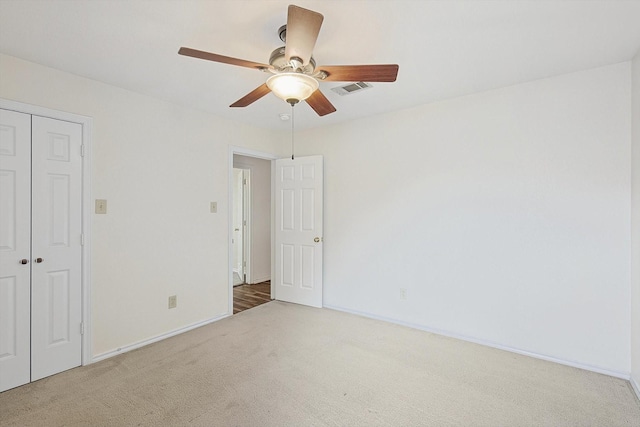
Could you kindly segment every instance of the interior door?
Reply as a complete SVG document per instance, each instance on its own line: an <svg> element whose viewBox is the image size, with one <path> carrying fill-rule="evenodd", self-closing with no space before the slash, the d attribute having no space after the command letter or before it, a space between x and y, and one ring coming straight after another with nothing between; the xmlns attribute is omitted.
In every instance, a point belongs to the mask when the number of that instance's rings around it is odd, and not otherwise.
<svg viewBox="0 0 640 427"><path fill-rule="evenodd" d="M31 335L32 381L81 365L81 294L81 235L82 231L81 212L82 160L81 156L82 128L80 124L33 116L32 121L32 165L34 173L32 179L32 320Z"/></svg>
<svg viewBox="0 0 640 427"><path fill-rule="evenodd" d="M243 276L245 284L252 284L250 259L251 249L250 227L251 195L250 187L251 177L251 169L242 169L242 207L241 218L242 240L242 251L241 255Z"/></svg>
<svg viewBox="0 0 640 427"><path fill-rule="evenodd" d="M245 283L244 260L244 232L243 221L244 199L243 170L234 167L233 172L234 183L233 202L233 225L234 229L233 238L233 248L234 258L233 269L238 275L242 283Z"/></svg>
<svg viewBox="0 0 640 427"><path fill-rule="evenodd" d="M0 109L0 392L30 382L30 276L31 244L30 240L31 192L31 115Z"/></svg>
<svg viewBox="0 0 640 427"><path fill-rule="evenodd" d="M323 156L310 156L291 159L278 159L275 164L275 213L276 217L275 236L275 299L316 307L322 307L323 202Z"/></svg>

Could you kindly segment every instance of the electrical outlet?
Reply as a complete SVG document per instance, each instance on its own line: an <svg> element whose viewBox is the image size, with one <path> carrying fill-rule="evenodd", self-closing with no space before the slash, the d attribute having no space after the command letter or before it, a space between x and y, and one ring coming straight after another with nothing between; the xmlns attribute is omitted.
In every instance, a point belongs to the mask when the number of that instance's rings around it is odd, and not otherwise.
<svg viewBox="0 0 640 427"><path fill-rule="evenodd" d="M168 307L169 309L176 308L177 306L177 296L175 295L171 296L169 296L168 303Z"/></svg>
<svg viewBox="0 0 640 427"><path fill-rule="evenodd" d="M210 202L210 212L213 213L217 213L217 202Z"/></svg>
<svg viewBox="0 0 640 427"><path fill-rule="evenodd" d="M103 199L96 199L95 202L95 213L98 214L106 214L107 212L107 200Z"/></svg>
<svg viewBox="0 0 640 427"><path fill-rule="evenodd" d="M405 288L400 288L400 300L407 300L407 289Z"/></svg>

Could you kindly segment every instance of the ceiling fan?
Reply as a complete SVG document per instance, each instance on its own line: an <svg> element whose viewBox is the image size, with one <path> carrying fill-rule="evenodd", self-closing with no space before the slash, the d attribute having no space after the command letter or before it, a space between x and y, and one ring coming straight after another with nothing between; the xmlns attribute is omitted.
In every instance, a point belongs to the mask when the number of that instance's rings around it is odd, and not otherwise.
<svg viewBox="0 0 640 427"><path fill-rule="evenodd" d="M312 54L323 20L322 14L293 5L289 5L287 23L278 30L279 35L285 46L276 49L271 53L269 64L258 63L184 47L179 48L179 54L196 58L238 66L252 68L272 74L266 82L234 103L229 107L246 107L271 92L293 106L304 99L320 117L337 110L318 88L318 81L371 82L395 82L399 68L398 64L317 66Z"/></svg>

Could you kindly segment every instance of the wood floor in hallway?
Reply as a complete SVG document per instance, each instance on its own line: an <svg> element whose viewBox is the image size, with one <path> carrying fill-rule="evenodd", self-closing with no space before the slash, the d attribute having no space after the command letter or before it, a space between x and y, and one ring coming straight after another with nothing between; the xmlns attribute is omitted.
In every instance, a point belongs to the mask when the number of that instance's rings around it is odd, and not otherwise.
<svg viewBox="0 0 640 427"><path fill-rule="evenodd" d="M252 308L270 301L271 286L270 281L267 281L256 284L246 284L233 287L233 314L236 314L242 311Z"/></svg>

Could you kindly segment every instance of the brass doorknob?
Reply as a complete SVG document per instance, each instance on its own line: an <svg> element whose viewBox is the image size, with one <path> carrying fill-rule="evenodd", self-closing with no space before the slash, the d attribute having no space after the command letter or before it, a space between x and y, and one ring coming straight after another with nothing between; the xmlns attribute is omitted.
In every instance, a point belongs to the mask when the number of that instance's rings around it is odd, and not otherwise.
<svg viewBox="0 0 640 427"><path fill-rule="evenodd" d="M29 260L27 259L23 259L19 261L21 265L22 264L23 265L28 264Z"/></svg>
<svg viewBox="0 0 640 427"><path fill-rule="evenodd" d="M44 261L42 257L41 259L40 257L36 259L36 263L42 263Z"/></svg>
<svg viewBox="0 0 640 427"><path fill-rule="evenodd" d="M320 238L319 237L315 237L314 240L314 242L318 243L319 241L320 243Z"/></svg>

